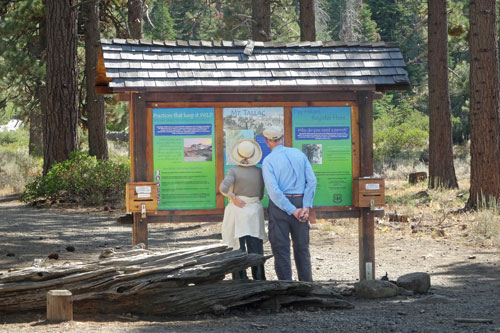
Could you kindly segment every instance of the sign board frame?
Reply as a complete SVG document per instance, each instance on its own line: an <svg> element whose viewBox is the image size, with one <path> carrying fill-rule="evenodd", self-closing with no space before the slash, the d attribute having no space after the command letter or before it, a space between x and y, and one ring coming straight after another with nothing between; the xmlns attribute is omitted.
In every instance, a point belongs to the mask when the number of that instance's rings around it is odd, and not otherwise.
<svg viewBox="0 0 500 333"><path fill-rule="evenodd" d="M224 210L224 196L217 190L224 177L223 121L223 108L283 107L284 113L284 146L293 146L293 135L292 124L294 108L350 107L350 113L352 173L352 180L360 176L360 159L359 152L360 148L359 125L359 112L357 103L351 101L341 102L330 102L268 102L262 103L258 102L204 103L183 103L151 102L145 103L144 113L146 125L145 139L145 148L147 164L146 176L148 181L155 181L153 141L153 109L165 109L214 108L214 134L215 177L216 199L216 209L176 209L160 210L151 217L155 223L164 222L179 222L200 221L200 216L209 221L221 221ZM343 216L359 217L359 209L351 204L342 206L321 206L315 207L318 217L329 216L336 212ZM131 173L135 173L135 163L131 164ZM131 146L131 151L138 149ZM131 140L132 145L135 140Z"/></svg>

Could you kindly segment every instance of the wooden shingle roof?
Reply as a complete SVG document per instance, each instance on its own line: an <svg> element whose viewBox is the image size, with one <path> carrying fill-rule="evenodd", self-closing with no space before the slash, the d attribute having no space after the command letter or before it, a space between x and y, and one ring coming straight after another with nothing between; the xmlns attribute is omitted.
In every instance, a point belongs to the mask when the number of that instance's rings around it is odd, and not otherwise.
<svg viewBox="0 0 500 333"><path fill-rule="evenodd" d="M246 41L156 41L116 39L110 40L102 39L99 60L97 86L107 87L112 92L143 89L164 90L175 88L195 88L252 87L256 89L274 87L291 88L320 86L325 87L340 86L355 89L360 86L373 86L375 90L407 89L409 85L408 75L401 51L396 45L389 43L302 42L288 43L269 43Z"/></svg>

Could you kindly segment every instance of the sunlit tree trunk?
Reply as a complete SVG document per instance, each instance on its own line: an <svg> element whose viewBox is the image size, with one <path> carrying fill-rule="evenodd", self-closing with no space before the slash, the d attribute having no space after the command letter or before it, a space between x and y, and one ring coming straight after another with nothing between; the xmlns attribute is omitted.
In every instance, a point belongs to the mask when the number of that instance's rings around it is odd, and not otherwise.
<svg viewBox="0 0 500 333"><path fill-rule="evenodd" d="M85 25L85 58L86 90L87 94L86 103L86 108L88 119L88 131L89 151L90 155L95 156L99 159L108 160L108 151L106 135L106 123L104 105L104 99L102 95L96 95L95 85L97 73L97 67L98 45L100 37L99 28L99 4L100 0L88 0L83 4Z"/></svg>
<svg viewBox="0 0 500 333"><path fill-rule="evenodd" d="M272 41L271 32L271 22L270 18L271 14L270 0L252 0L252 39L255 41Z"/></svg>
<svg viewBox="0 0 500 333"><path fill-rule="evenodd" d="M489 200L493 198L498 201L500 196L500 104L498 70L497 27L496 0L470 0L470 87L471 91L470 114L471 162L470 195L467 207L473 209L477 209L483 204L493 204Z"/></svg>
<svg viewBox="0 0 500 333"><path fill-rule="evenodd" d="M453 163L453 150L451 116L450 100L449 95L447 30L447 21L446 0L428 0L428 72L430 133L429 134L429 188L458 188L458 184Z"/></svg>
<svg viewBox="0 0 500 333"><path fill-rule="evenodd" d="M143 0L127 0L128 16L128 24L130 32L130 37L134 39L138 39L142 38L143 24L143 7L144 5Z"/></svg>
<svg viewBox="0 0 500 333"><path fill-rule="evenodd" d="M359 15L361 11L362 7L362 0L345 0L345 7L344 11L342 15L342 27L339 38L344 41L358 41L361 36L359 31L360 29L360 24Z"/></svg>
<svg viewBox="0 0 500 333"><path fill-rule="evenodd" d="M301 41L316 41L315 14L315 0L300 0L300 15L299 19L300 23L300 30L301 38L300 36Z"/></svg>
<svg viewBox="0 0 500 333"><path fill-rule="evenodd" d="M47 107L45 120L44 143L44 173L45 175L53 164L68 159L71 152L78 148L78 138L77 129L78 119L77 96L78 92L77 83L77 0L47 0L46 4L47 22L47 64L46 68L47 94Z"/></svg>

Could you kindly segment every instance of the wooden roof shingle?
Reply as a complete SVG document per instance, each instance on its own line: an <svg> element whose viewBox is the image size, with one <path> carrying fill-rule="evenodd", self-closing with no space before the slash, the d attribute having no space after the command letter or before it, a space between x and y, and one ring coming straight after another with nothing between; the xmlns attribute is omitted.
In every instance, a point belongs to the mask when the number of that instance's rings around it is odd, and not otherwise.
<svg viewBox="0 0 500 333"><path fill-rule="evenodd" d="M102 39L99 60L97 85L108 87L112 91L122 91L131 88L157 88L163 90L173 87L192 87L201 88L239 86L257 87L278 86L294 88L313 85L330 86L359 86L373 85L376 90L405 89L409 88L409 80L405 62L399 48L392 43L316 42L269 43L247 41L156 41L115 39L111 40Z"/></svg>

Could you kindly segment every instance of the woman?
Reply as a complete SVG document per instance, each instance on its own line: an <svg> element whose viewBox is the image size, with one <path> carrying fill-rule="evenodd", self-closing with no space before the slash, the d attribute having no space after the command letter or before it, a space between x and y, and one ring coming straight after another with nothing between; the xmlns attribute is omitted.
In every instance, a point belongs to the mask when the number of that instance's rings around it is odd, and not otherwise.
<svg viewBox="0 0 500 333"><path fill-rule="evenodd" d="M231 168L220 185L219 189L221 193L229 198L229 203L226 207L222 227L222 237L223 241L234 249L238 248L249 253L255 253L263 255L263 242L268 240L265 230L263 206L261 202L264 192L264 185L261 169L255 166L260 160L262 156L262 151L258 143L251 139L243 139L235 144L231 151L231 157L239 165ZM255 280L265 280L265 276L264 265L252 267L252 275ZM233 275L233 279L247 279L246 271L241 271Z"/></svg>

